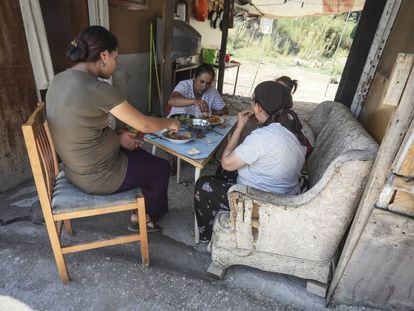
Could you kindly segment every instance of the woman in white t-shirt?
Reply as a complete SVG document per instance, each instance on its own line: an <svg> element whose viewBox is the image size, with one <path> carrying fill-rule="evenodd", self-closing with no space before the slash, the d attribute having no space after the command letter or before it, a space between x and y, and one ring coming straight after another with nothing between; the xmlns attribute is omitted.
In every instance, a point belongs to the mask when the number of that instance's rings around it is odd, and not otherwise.
<svg viewBox="0 0 414 311"><path fill-rule="evenodd" d="M251 110L242 111L238 113L238 120L237 125L222 156L221 165L224 170L219 170L217 175L201 177L196 183L194 199L195 210L200 232L200 241L207 242L211 239L212 229L215 216L219 210L229 210L227 195L228 188L236 182L266 191L281 194L300 194L299 182L300 171L304 163L308 142L301 129L301 124L295 112L291 110L292 104L292 97L286 87L275 81L267 81L259 84L254 91ZM250 133L239 146L239 142L242 132L249 120L254 115L261 126Z"/></svg>
<svg viewBox="0 0 414 311"><path fill-rule="evenodd" d="M223 100L217 90L212 85L215 75L214 68L208 64L202 64L194 70L194 74L192 79L184 80L179 82L174 89L168 101L168 107L172 107L168 115L181 114L189 114L198 117L205 113L218 115L227 114L228 110Z"/></svg>

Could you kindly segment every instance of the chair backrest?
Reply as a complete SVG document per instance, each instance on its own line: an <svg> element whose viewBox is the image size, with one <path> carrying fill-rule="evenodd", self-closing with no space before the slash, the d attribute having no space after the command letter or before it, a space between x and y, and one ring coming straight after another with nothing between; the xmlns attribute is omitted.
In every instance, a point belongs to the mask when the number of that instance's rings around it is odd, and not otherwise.
<svg viewBox="0 0 414 311"><path fill-rule="evenodd" d="M22 125L22 129L27 150L33 174L36 187L39 197L40 202L42 207L43 213L51 213L51 202L56 180L59 170L56 153L47 122L46 116L45 103L38 103L38 106L26 122Z"/></svg>
<svg viewBox="0 0 414 311"><path fill-rule="evenodd" d="M316 142L312 153L306 163L309 175L310 187L314 186L320 179L330 164L342 154L351 150L363 150L372 152L372 160L374 160L378 148L378 144L374 140L365 130L361 125L352 115L346 106L337 102L322 102L314 111L308 122L316 136Z"/></svg>

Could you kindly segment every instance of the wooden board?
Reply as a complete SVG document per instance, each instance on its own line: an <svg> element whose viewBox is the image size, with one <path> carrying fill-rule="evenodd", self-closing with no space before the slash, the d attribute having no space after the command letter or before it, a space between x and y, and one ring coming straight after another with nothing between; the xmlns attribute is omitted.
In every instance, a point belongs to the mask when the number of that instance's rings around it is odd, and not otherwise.
<svg viewBox="0 0 414 311"><path fill-rule="evenodd" d="M392 72L388 87L386 88L386 92L382 102L383 105L397 106L399 103L414 61L414 55L410 54L399 54Z"/></svg>
<svg viewBox="0 0 414 311"><path fill-rule="evenodd" d="M399 191L397 191L393 203L388 206L388 209L395 212L402 214L407 215L414 217L414 197L410 194L405 192Z"/></svg>
<svg viewBox="0 0 414 311"><path fill-rule="evenodd" d="M379 209L374 209L351 259L348 264L348 268L342 279L335 298L337 302L352 304L358 303L387 310L414 310L414 292L412 288L414 276L413 262L414 254L413 242L414 236L414 219Z"/></svg>

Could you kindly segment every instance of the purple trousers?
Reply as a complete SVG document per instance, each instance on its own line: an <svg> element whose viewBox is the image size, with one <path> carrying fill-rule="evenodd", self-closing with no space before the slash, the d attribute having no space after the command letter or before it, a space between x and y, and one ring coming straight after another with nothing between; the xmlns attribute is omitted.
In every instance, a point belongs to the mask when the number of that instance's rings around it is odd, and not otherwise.
<svg viewBox="0 0 414 311"><path fill-rule="evenodd" d="M126 176L120 187L116 192L120 192L132 189L137 187L141 188L143 194L145 199L146 213L153 219L154 219L168 212L168 187L170 175L170 165L168 161L155 156L141 148L133 151L121 148L121 150L128 158L128 166Z"/></svg>

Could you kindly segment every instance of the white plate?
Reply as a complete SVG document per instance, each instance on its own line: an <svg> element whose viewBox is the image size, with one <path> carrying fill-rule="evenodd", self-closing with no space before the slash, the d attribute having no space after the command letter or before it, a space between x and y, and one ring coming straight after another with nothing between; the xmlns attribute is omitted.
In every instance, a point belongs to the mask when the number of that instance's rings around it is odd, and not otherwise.
<svg viewBox="0 0 414 311"><path fill-rule="evenodd" d="M222 124L224 121L225 120L221 117L216 115L211 115L205 118L210 124L215 126L218 125ZM215 120L215 122L211 122L213 121L214 118Z"/></svg>
<svg viewBox="0 0 414 311"><path fill-rule="evenodd" d="M172 134L173 132L168 130L162 133L162 136L171 142L177 144L184 144L196 138L196 136L193 132L186 130L182 130L182 129ZM192 135L188 137L190 138L182 139L174 139L173 137L174 135L179 137L185 135L189 135L187 134Z"/></svg>

